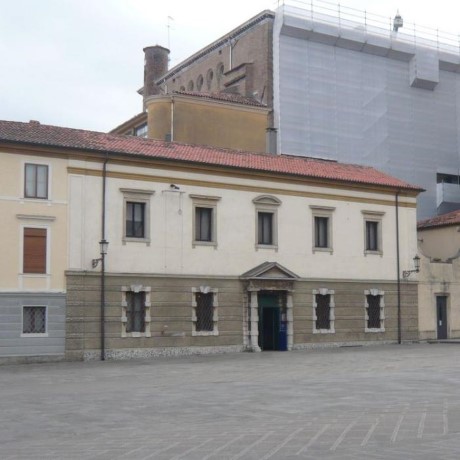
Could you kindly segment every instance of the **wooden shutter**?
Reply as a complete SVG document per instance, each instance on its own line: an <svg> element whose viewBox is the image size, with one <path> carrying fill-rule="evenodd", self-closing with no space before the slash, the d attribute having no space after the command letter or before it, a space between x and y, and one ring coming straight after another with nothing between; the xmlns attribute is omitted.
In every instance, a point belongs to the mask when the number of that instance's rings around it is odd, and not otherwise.
<svg viewBox="0 0 460 460"><path fill-rule="evenodd" d="M47 231L46 229L28 228L24 228L23 263L23 273L46 273L46 247Z"/></svg>

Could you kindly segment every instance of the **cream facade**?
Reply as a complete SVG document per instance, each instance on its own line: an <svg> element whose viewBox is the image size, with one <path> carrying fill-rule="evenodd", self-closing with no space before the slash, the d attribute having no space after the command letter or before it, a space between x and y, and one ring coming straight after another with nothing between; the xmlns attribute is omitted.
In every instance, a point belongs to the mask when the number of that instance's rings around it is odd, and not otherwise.
<svg viewBox="0 0 460 460"><path fill-rule="evenodd" d="M0 146L1 182L0 203L3 219L0 229L0 250L2 257L0 268L0 361L43 358L58 359L64 357L65 335L65 271L67 264L67 167L65 159L41 154L12 146Z"/></svg>
<svg viewBox="0 0 460 460"><path fill-rule="evenodd" d="M110 242L106 261L106 323L104 344L108 358L273 349L290 349L347 344L396 342L400 333L403 340L417 340L417 284L409 281L402 286L401 328L398 332L397 253L396 214L399 219L400 267L409 266L416 251L416 193L387 188L286 176L276 173L214 167L207 164L168 163L156 160L109 158L106 167L105 239ZM100 323L100 268L92 269L92 259L98 257L101 234L103 162L72 159L69 164L70 216L69 228L68 317L67 358L72 359L99 359L101 346ZM136 206L143 211L142 234L128 236L129 218ZM132 331L130 298L139 298L143 303L140 330ZM200 302L203 297L209 302L207 326L200 324ZM270 221L269 236L261 233L265 217ZM375 246L369 247L368 234L375 230ZM202 216L211 229L196 226ZM325 242L317 239L323 225Z"/></svg>

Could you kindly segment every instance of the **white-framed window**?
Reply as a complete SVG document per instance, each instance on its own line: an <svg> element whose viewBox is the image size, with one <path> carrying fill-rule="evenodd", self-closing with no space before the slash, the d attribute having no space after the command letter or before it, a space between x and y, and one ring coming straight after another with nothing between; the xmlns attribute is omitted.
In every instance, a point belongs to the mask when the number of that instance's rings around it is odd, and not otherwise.
<svg viewBox="0 0 460 460"><path fill-rule="evenodd" d="M384 214L383 212L369 211L362 211L364 224L364 254L372 254L383 255L382 235L382 231L383 219Z"/></svg>
<svg viewBox="0 0 460 460"><path fill-rule="evenodd" d="M49 167L47 164L25 163L24 168L24 198L43 199L48 199L49 193L49 189L48 185L49 179Z"/></svg>
<svg viewBox="0 0 460 460"><path fill-rule="evenodd" d="M155 192L151 190L130 189L122 188L120 190L123 195L123 244L130 242L138 242L150 244L150 198Z"/></svg>
<svg viewBox="0 0 460 460"><path fill-rule="evenodd" d="M201 286L198 288L192 288L192 336L215 336L219 335L218 328L218 289L207 286Z"/></svg>
<svg viewBox="0 0 460 460"><path fill-rule="evenodd" d="M384 291L377 289L370 289L364 291L365 299L365 332L385 332L384 295Z"/></svg>
<svg viewBox="0 0 460 460"><path fill-rule="evenodd" d="M312 212L312 247L313 252L326 252L333 253L332 236L332 214L336 207L312 206L310 208Z"/></svg>
<svg viewBox="0 0 460 460"><path fill-rule="evenodd" d="M281 204L281 201L276 197L268 195L262 195L253 199L253 203L255 204L255 226L256 230L255 241L255 245L256 249L263 248L274 249L278 250L278 208Z"/></svg>
<svg viewBox="0 0 460 460"><path fill-rule="evenodd" d="M146 138L148 133L148 126L147 122L135 127L134 130L134 135L138 137L141 137Z"/></svg>
<svg viewBox="0 0 460 460"><path fill-rule="evenodd" d="M334 295L335 291L325 288L321 288L313 291L313 333L335 333L335 308Z"/></svg>
<svg viewBox="0 0 460 460"><path fill-rule="evenodd" d="M140 285L132 285L128 286L122 286L121 319L121 337L151 337L151 317L150 313L151 307L151 288Z"/></svg>
<svg viewBox="0 0 460 460"><path fill-rule="evenodd" d="M193 201L193 216L192 220L193 230L193 235L192 246L212 246L217 247L217 202L222 198L217 196L210 196L190 194L189 196Z"/></svg>
<svg viewBox="0 0 460 460"><path fill-rule="evenodd" d="M44 337L48 336L47 319L47 314L48 314L46 306L22 306L22 330L21 337Z"/></svg>

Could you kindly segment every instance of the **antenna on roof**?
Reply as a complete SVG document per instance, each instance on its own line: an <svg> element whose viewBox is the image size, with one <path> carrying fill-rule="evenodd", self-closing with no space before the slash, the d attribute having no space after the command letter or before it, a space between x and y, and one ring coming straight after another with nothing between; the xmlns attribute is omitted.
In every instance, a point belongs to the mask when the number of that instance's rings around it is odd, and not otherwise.
<svg viewBox="0 0 460 460"><path fill-rule="evenodd" d="M398 32L398 29L402 27L403 27L403 19L400 14L399 11L398 9L393 21L393 30L394 32Z"/></svg>
<svg viewBox="0 0 460 460"><path fill-rule="evenodd" d="M167 19L167 38L168 48L170 51L170 37L171 21L175 21L173 20L175 19L170 16L168 16Z"/></svg>

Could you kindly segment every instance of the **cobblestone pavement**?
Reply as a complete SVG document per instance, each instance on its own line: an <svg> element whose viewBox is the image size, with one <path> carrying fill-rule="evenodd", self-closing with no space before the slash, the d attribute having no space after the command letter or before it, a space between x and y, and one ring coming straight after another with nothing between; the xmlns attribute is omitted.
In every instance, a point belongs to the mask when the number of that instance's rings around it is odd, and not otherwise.
<svg viewBox="0 0 460 460"><path fill-rule="evenodd" d="M195 460L238 459L339 459L458 460L460 456L460 344L394 345L309 351L249 353L181 358L164 358L134 361L13 365L0 367L0 456L3 460L24 459L173 459Z"/></svg>

